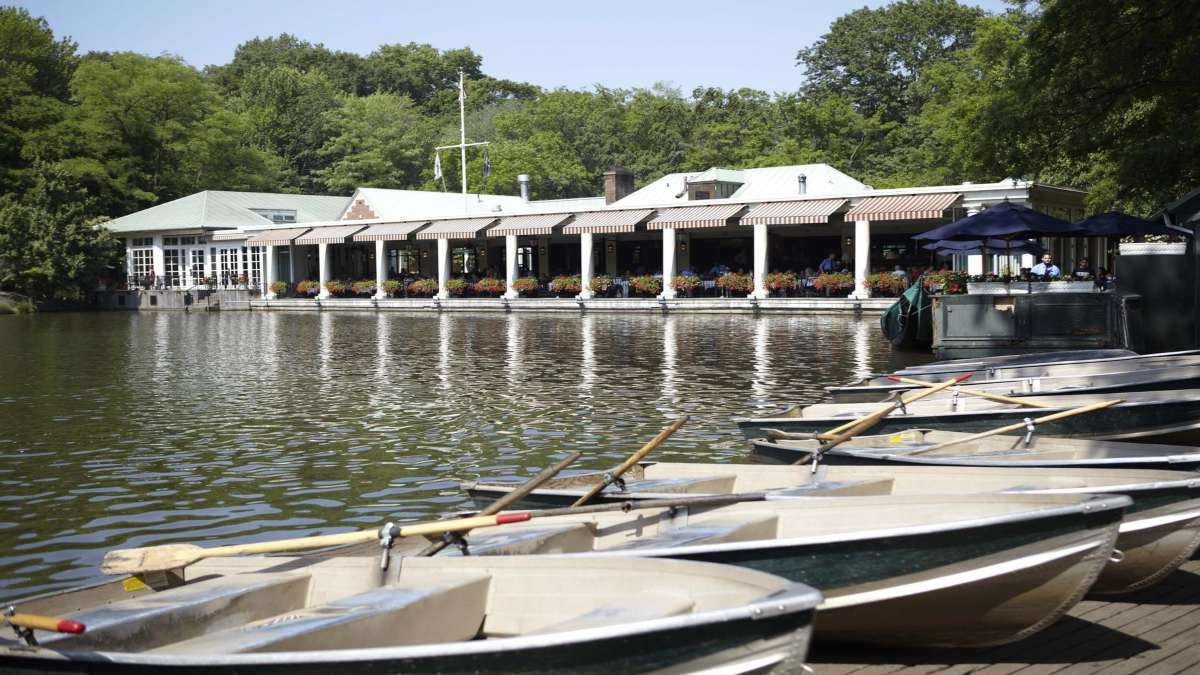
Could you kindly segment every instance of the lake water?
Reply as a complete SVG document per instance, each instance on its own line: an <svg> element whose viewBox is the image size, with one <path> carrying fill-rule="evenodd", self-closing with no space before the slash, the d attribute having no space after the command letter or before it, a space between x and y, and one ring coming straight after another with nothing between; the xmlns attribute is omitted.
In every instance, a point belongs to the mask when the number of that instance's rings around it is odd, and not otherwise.
<svg viewBox="0 0 1200 675"><path fill-rule="evenodd" d="M231 543L369 528L385 521L426 518L467 503L457 481L483 476L526 477L576 448L586 453L578 468L600 469L615 465L681 413L692 420L651 457L670 461L739 461L748 450L731 419L821 397L823 386L875 371L891 370L928 357L891 353L874 317L707 315L682 316L546 315L255 312L251 313L97 313L0 317L0 600L99 578L98 563L107 549L179 542Z"/></svg>

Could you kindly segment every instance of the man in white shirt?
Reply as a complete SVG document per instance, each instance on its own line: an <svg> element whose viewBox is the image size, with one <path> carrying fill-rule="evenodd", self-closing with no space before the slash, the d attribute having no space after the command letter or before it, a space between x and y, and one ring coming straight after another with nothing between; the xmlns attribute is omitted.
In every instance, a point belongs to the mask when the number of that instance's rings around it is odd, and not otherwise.
<svg viewBox="0 0 1200 675"><path fill-rule="evenodd" d="M1052 262L1052 255L1046 252L1042 257L1041 262L1034 266L1031 270L1031 275L1042 276L1047 276L1056 277L1061 276L1061 269Z"/></svg>

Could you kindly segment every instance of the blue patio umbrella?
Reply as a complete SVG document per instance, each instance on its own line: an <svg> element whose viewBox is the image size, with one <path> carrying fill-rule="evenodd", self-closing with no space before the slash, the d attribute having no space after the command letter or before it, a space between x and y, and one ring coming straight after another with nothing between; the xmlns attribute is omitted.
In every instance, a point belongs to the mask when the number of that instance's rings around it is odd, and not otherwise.
<svg viewBox="0 0 1200 675"><path fill-rule="evenodd" d="M1068 222L1017 204L1005 201L987 208L972 216L968 216L948 224L914 236L918 240L958 240L996 237L1006 239L1023 239L1042 236L1069 236L1075 234L1078 228Z"/></svg>
<svg viewBox="0 0 1200 675"><path fill-rule="evenodd" d="M1074 236L1124 236L1147 235L1190 235L1191 232L1182 228L1173 227L1140 218L1116 211L1100 214L1084 220L1076 222L1074 226L1082 230Z"/></svg>
<svg viewBox="0 0 1200 675"><path fill-rule="evenodd" d="M1036 256L1041 255L1044 251L1043 247L1036 242L1025 240L1013 240L989 239L985 241L979 240L965 240L961 241L945 240L923 245L924 249L934 251L940 256L947 256L957 254L975 255L985 252L991 254L1017 254L1028 253Z"/></svg>

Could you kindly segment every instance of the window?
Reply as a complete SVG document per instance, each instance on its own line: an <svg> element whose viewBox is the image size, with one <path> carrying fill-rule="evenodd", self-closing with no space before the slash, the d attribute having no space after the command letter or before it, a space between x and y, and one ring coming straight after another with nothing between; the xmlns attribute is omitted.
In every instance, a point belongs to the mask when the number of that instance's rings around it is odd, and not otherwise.
<svg viewBox="0 0 1200 675"><path fill-rule="evenodd" d="M190 236L188 237L180 237L179 240L180 245L193 245L197 243L195 236Z"/></svg>
<svg viewBox="0 0 1200 675"><path fill-rule="evenodd" d="M268 219L275 223L296 223L297 212L293 209L250 209L251 211Z"/></svg>
<svg viewBox="0 0 1200 675"><path fill-rule="evenodd" d="M175 248L164 249L164 272L165 282L168 286L177 287L183 285L183 276L185 260L185 251Z"/></svg>
<svg viewBox="0 0 1200 675"><path fill-rule="evenodd" d="M149 247L153 246L153 237L146 237L144 238L133 238L131 241L131 247Z"/></svg>
<svg viewBox="0 0 1200 675"><path fill-rule="evenodd" d="M419 274L419 258L417 250L413 248L406 247L398 249L389 249L387 252L389 273L402 274Z"/></svg>
<svg viewBox="0 0 1200 675"><path fill-rule="evenodd" d="M474 272L476 263L476 253L474 247L453 248L451 256L451 269L453 273L466 274L470 274Z"/></svg>
<svg viewBox="0 0 1200 675"><path fill-rule="evenodd" d="M163 246L175 246L179 245L179 237L163 237Z"/></svg>
<svg viewBox="0 0 1200 675"><path fill-rule="evenodd" d="M702 191L698 190L694 192L693 199L698 200L706 200L711 198L711 193L707 191Z"/></svg>
<svg viewBox="0 0 1200 675"><path fill-rule="evenodd" d="M131 250L130 265L130 272L134 278L139 280L150 276L153 271L153 249L145 248L140 248Z"/></svg>
<svg viewBox="0 0 1200 675"><path fill-rule="evenodd" d="M205 271L205 251L202 249L194 249L190 251L191 258L190 262L191 284L197 284L202 283L206 276Z"/></svg>
<svg viewBox="0 0 1200 675"><path fill-rule="evenodd" d="M216 258L217 268L217 282L223 285L228 285L235 284L238 279L239 272L237 268L238 258L238 249L234 248L220 248Z"/></svg>
<svg viewBox="0 0 1200 675"><path fill-rule="evenodd" d="M517 251L517 264L520 275L533 275L533 246L518 246Z"/></svg>
<svg viewBox="0 0 1200 675"><path fill-rule="evenodd" d="M255 246L249 247L248 258L246 254L247 249L243 247L243 257L248 260L248 282L251 286L262 287L262 272L264 247Z"/></svg>

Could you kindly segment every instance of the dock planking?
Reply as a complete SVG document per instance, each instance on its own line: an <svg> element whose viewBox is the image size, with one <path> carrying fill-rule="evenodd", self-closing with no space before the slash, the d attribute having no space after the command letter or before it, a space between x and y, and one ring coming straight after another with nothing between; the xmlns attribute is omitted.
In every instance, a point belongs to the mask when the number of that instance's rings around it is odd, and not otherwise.
<svg viewBox="0 0 1200 675"><path fill-rule="evenodd" d="M818 675L888 675L894 673L906 675L959 675L967 673L985 675L1080 675L1084 674L1125 675L1140 673L1166 675L1200 670L1200 560L1191 560L1158 585L1140 592L1122 596L1088 597L1054 625L1020 642L995 647L975 649L888 649L815 643L810 653L809 662Z"/></svg>

